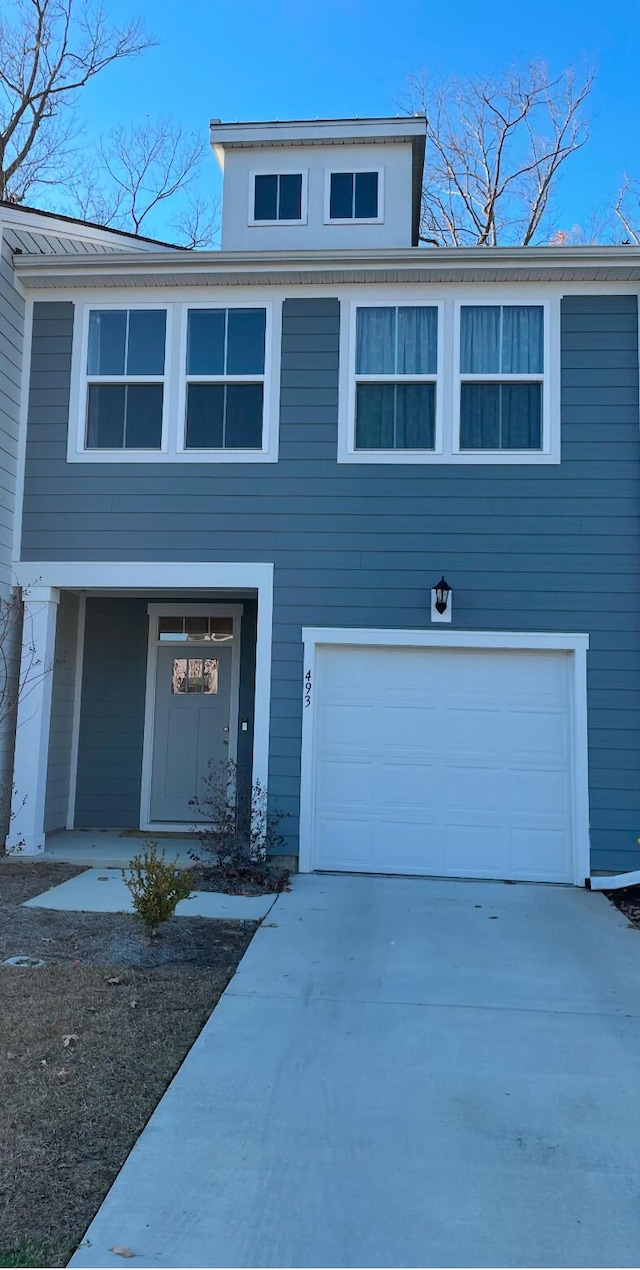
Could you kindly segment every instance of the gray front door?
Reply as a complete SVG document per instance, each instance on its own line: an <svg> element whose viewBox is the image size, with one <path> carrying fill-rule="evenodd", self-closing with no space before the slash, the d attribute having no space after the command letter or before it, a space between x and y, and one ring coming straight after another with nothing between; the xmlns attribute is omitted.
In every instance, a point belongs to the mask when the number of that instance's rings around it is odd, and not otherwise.
<svg viewBox="0 0 640 1270"><path fill-rule="evenodd" d="M229 741L231 658L231 647L204 648L201 644L158 649L151 789L151 820L161 822L190 822L207 819L206 813L189 804L190 800L203 793L203 781L210 764L229 757Z"/></svg>

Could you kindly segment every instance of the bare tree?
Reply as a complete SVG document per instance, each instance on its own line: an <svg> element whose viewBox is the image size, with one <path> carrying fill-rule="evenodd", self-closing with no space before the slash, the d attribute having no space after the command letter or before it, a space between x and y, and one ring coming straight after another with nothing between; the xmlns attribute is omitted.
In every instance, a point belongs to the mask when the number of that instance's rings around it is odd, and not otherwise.
<svg viewBox="0 0 640 1270"><path fill-rule="evenodd" d="M614 206L614 212L625 234L625 243L640 245L640 181L632 179L625 174L622 181Z"/></svg>
<svg viewBox="0 0 640 1270"><path fill-rule="evenodd" d="M161 204L176 202L176 195L187 195L179 201L171 226L183 245L190 248L208 245L214 238L217 225L217 206L214 199L207 199L194 189L206 152L202 139L166 118L151 121L148 117L142 124L116 128L97 145L97 156L89 162L70 186L74 210L86 219L137 234L148 231Z"/></svg>
<svg viewBox="0 0 640 1270"><path fill-rule="evenodd" d="M452 80L434 85L423 75L411 76L402 103L407 112L427 115L427 151L422 207L422 241L435 246L495 245L506 244L529 245L544 229L550 201L562 165L585 144L589 132L583 109L593 84L593 74L587 71L580 80L571 68L552 78L544 64L535 61L521 68L485 77Z"/></svg>
<svg viewBox="0 0 640 1270"><path fill-rule="evenodd" d="M99 0L93 5L90 0L17 0L11 12L5 3L0 25L0 198L23 202L28 193L59 183L67 176L76 156L77 127L74 110L80 90L111 63L134 57L153 44L139 19L121 27L110 22Z"/></svg>

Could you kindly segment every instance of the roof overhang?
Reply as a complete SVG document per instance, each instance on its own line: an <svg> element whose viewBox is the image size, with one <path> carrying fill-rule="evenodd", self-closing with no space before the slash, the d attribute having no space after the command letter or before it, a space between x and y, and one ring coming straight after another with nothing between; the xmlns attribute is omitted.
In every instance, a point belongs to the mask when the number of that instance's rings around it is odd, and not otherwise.
<svg viewBox="0 0 640 1270"><path fill-rule="evenodd" d="M426 248L342 251L235 253L215 251L171 252L128 252L121 255L14 256L15 272L25 289L54 289L162 287L173 288L262 285L322 285L388 283L421 283L596 282L640 283L640 246L616 247Z"/></svg>

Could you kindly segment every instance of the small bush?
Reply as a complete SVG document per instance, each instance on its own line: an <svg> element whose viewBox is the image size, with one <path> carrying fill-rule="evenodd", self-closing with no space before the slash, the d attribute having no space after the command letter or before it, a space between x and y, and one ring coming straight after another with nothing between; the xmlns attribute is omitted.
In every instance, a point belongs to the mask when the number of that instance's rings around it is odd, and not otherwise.
<svg viewBox="0 0 640 1270"><path fill-rule="evenodd" d="M177 861L167 862L164 849L159 855L156 842L150 842L143 853L134 857L129 864L129 875L122 869L123 878L132 896L135 911L147 928L152 937L157 936L159 925L173 916L179 902L190 897L193 890L192 878L188 872L177 867Z"/></svg>
<svg viewBox="0 0 640 1270"><path fill-rule="evenodd" d="M220 873L226 880L241 885L247 883L282 890L287 886L288 871L274 866L268 857L281 851L285 843L278 826L288 813L268 808L266 790L258 779L249 787L244 787L238 779L237 766L233 760L223 760L209 766L202 794L192 801L204 822L198 826L200 841L205 852L212 856ZM192 853L194 861L199 858Z"/></svg>

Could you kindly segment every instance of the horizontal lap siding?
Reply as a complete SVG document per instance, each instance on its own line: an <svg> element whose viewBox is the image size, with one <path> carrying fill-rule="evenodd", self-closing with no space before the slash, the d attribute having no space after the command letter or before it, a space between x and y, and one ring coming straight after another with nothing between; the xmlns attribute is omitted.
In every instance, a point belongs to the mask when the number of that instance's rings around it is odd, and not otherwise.
<svg viewBox="0 0 640 1270"><path fill-rule="evenodd" d="M41 371L29 432L23 553L30 559L252 560L276 562L270 793L275 804L291 813L285 828L295 849L300 755L302 625L428 628L428 588L443 571L454 587L454 627L491 630L588 631L592 643L589 658L592 835L594 868L638 867L640 816L640 444L638 428L638 346L635 296L571 296L562 303L562 393L563 463L556 467L353 466L336 464L339 309L337 299L293 299L284 303L280 459L277 465L153 467L65 464L71 306L37 306L36 371ZM46 394L46 372L56 373L54 398ZM64 357L57 370L37 358Z"/></svg>

